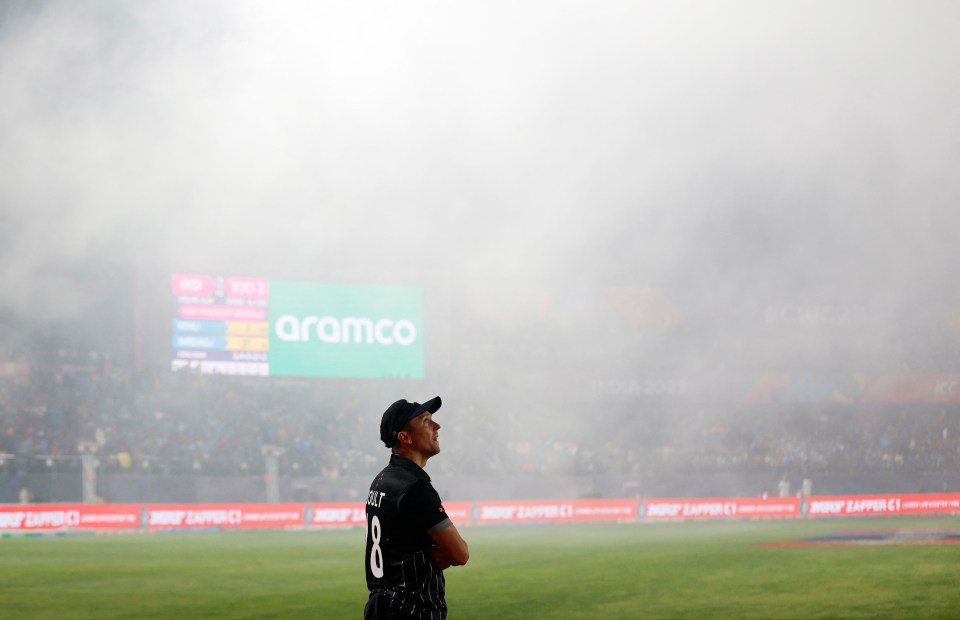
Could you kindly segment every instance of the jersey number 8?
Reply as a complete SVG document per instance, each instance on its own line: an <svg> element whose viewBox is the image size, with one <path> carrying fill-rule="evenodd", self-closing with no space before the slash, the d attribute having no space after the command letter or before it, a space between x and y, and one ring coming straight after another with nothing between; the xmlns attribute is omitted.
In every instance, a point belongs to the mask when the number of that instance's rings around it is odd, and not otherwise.
<svg viewBox="0 0 960 620"><path fill-rule="evenodd" d="M370 534L372 541L370 560L370 567L372 575L376 578L382 578L384 575L384 566L382 550L379 545L381 538L381 526L378 516L373 515L370 524Z"/></svg>

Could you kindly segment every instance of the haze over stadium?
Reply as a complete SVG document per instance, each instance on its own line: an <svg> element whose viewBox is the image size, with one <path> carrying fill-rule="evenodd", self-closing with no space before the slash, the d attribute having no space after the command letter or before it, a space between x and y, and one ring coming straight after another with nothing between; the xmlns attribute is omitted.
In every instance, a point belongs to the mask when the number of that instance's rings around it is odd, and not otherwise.
<svg viewBox="0 0 960 620"><path fill-rule="evenodd" d="M325 393L354 394L370 451L376 450L375 420L392 398L444 396L444 463L511 462L546 442L559 446L541 469L592 450L618 452L608 463L592 459L583 474L647 461L629 451L677 453L682 461L751 447L766 430L740 440L730 429L798 405L812 409L788 432L807 447L842 429L880 439L892 417L849 416L866 384L888 372L958 372L960 197L960 6L950 2L622 2L344 3L219 1L72 2L57 0L0 4L0 287L0 344L9 361L37 361L42 351L98 351L141 373L169 367L169 274L183 272L423 288L426 372L422 382L316 380ZM957 401L924 406L897 442L926 432L943 435L932 471L957 486ZM779 396L777 376L813 377ZM308 388L278 383L266 400L289 386L295 400ZM771 409L742 411L751 398ZM893 403L893 409L914 412L917 403ZM773 482L785 471L772 466L766 476ZM496 434L497 441L477 440L476 432Z"/></svg>

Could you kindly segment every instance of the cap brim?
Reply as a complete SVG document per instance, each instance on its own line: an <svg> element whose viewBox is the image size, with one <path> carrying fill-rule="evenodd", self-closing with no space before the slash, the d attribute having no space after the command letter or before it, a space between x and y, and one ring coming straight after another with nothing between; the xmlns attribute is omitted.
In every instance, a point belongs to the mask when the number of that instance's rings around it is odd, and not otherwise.
<svg viewBox="0 0 960 620"><path fill-rule="evenodd" d="M442 404L441 397L437 396L432 399L420 405L408 419L412 419L427 412L434 413L440 409Z"/></svg>

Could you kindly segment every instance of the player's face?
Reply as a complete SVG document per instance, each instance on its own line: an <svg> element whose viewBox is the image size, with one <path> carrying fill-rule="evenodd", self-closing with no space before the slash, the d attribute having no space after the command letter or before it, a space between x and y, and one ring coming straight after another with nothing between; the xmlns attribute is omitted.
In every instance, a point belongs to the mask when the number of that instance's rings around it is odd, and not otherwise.
<svg viewBox="0 0 960 620"><path fill-rule="evenodd" d="M426 412L412 419L408 422L406 430L413 440L411 447L419 452L428 456L432 456L438 454L440 450L438 435L440 425L434 421L430 412Z"/></svg>

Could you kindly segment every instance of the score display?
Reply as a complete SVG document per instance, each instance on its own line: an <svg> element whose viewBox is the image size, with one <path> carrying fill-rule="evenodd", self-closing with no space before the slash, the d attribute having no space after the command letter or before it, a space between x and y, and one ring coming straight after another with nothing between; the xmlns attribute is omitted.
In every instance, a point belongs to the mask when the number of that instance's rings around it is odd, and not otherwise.
<svg viewBox="0 0 960 620"><path fill-rule="evenodd" d="M206 374L249 375L257 376L376 377L422 378L424 373L422 334L422 294L419 288L292 281L190 274L173 274L171 280L174 305L172 370L177 371L189 370Z"/></svg>

